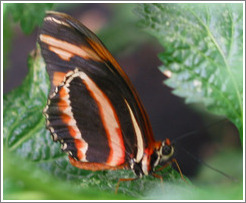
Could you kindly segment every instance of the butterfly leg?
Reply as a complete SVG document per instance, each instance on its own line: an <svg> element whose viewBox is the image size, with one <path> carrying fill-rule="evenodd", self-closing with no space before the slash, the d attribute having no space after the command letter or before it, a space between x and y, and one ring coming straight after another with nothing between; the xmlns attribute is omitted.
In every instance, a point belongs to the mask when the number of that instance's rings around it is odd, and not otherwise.
<svg viewBox="0 0 246 203"><path fill-rule="evenodd" d="M155 173L152 173L151 175L156 178L160 179L161 183L163 183L163 177Z"/></svg>
<svg viewBox="0 0 246 203"><path fill-rule="evenodd" d="M161 167L156 170L157 171L161 171L167 167L171 164L171 161L170 161L166 163Z"/></svg>
<svg viewBox="0 0 246 203"><path fill-rule="evenodd" d="M168 166L173 163L175 163L179 172L182 179L186 182L186 181L181 170L177 161L174 157L172 160L168 162L164 165L155 171L160 171L164 169Z"/></svg>
<svg viewBox="0 0 246 203"><path fill-rule="evenodd" d="M172 162L174 162L175 163L179 172L182 179L186 182L187 182L183 175L178 163L176 159L174 158L173 157Z"/></svg>
<svg viewBox="0 0 246 203"><path fill-rule="evenodd" d="M118 187L119 189L120 182L131 181L137 180L138 178L139 177L135 178L120 178L118 181L117 185L116 186L115 193L119 192L118 191Z"/></svg>

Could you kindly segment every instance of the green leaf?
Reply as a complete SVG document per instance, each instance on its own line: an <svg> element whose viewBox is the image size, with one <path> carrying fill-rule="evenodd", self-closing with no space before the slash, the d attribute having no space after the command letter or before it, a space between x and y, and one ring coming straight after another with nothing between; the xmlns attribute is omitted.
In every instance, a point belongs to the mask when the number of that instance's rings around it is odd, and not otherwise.
<svg viewBox="0 0 246 203"><path fill-rule="evenodd" d="M16 155L4 149L4 157L3 178L4 176L3 185L3 199L6 200L70 200L103 199L129 199L129 197L123 195L111 193L107 193L99 191L94 188L83 188L78 185L74 184L70 182L66 182L56 178L50 174L46 173L38 168L36 164L19 157L17 159Z"/></svg>
<svg viewBox="0 0 246 203"><path fill-rule="evenodd" d="M164 186L164 191L166 192L162 192L160 188L159 189L151 190L147 193L147 199L151 199L158 200L162 199L169 200L203 200L243 200L243 184L242 182L236 183L238 184L233 183L229 183L222 185L216 185L216 184L208 186L202 186L198 187L193 185L186 185L182 182L178 184L166 183Z"/></svg>
<svg viewBox="0 0 246 203"><path fill-rule="evenodd" d="M45 11L48 10L50 10L52 8L53 4L49 3L41 3L43 4L35 3L14 3L8 4L10 3L5 3L4 6L9 10L5 11L9 14L11 14L15 22L20 22L20 25L22 29L25 34L29 34L33 31L36 26L41 25L42 22L45 15Z"/></svg>
<svg viewBox="0 0 246 203"><path fill-rule="evenodd" d="M22 29L25 34L29 34L33 31L36 26L41 25L43 18L45 14L45 11L51 9L51 8L53 4L48 4L50 3L45 4L17 3L3 3L3 57L3 70L5 71L11 64L12 63L8 61L8 55L11 50L12 42L13 42L12 38L14 37L14 32L15 26L14 28L15 23L20 23L20 25Z"/></svg>
<svg viewBox="0 0 246 203"><path fill-rule="evenodd" d="M140 24L147 32L156 37L166 50L158 56L164 64L159 69L170 78L164 82L173 89L173 93L184 98L187 103L202 102L210 112L219 115L224 115L236 125L240 134L241 141L243 141L243 3L231 4L213 4L141 4L137 7L136 12L140 17Z"/></svg>
<svg viewBox="0 0 246 203"><path fill-rule="evenodd" d="M43 128L43 121L42 110L46 102L48 92L49 82L47 75L45 71L45 65L40 55L39 51L35 52L32 52L28 60L29 72L28 76L24 80L22 85L6 95L5 94L3 99L4 103L4 107L3 118L5 120L3 132L4 132L4 144L12 151L19 147L26 140L34 134L40 129ZM33 132L29 132L30 128Z"/></svg>
<svg viewBox="0 0 246 203"><path fill-rule="evenodd" d="M36 167L45 171L49 174L62 180L81 186L81 189L96 189L110 193L114 193L119 178L136 177L131 170L104 171L94 172L82 170L72 166L69 162L67 155L61 151L59 143L53 142L50 134L45 125L45 119L42 113L46 103L49 86L49 79L46 71L45 64L40 54L39 47L36 51L32 53L28 60L29 72L22 85L6 95L4 95L4 109L3 116L4 124L3 128L4 140L4 146L9 154L10 153L20 156L25 160L35 162ZM145 192L155 187L157 183L160 183L160 180L151 176L149 176L135 181L121 182L119 189L119 193L123 193L129 197L142 198ZM172 182L180 181L180 174L170 167L161 173L165 180Z"/></svg>

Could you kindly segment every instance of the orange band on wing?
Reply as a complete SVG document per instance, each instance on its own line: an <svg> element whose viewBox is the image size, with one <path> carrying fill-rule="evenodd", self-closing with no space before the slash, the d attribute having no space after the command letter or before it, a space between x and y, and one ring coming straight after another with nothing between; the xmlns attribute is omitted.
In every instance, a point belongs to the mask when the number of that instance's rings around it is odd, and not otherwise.
<svg viewBox="0 0 246 203"><path fill-rule="evenodd" d="M72 165L78 168L85 170L97 171L106 170L116 170L126 168L128 167L127 164L123 164L118 166L110 166L102 163L88 162L84 162L78 161L69 156L69 160Z"/></svg>
<svg viewBox="0 0 246 203"><path fill-rule="evenodd" d="M62 59L67 61L71 60L69 59L74 56L73 54L58 48L52 47L54 46L49 46L49 50L52 52L54 52Z"/></svg>
<svg viewBox="0 0 246 203"><path fill-rule="evenodd" d="M83 141L78 139L75 139L74 141L76 148L77 149L82 149L84 146L85 145ZM81 150L77 150L77 155L77 156L79 160L83 160L83 159L85 156L82 152Z"/></svg>
<svg viewBox="0 0 246 203"><path fill-rule="evenodd" d="M76 137L76 133L77 134L75 129L71 126L68 126L68 128L69 132L72 137Z"/></svg>
<svg viewBox="0 0 246 203"><path fill-rule="evenodd" d="M92 50L89 48L85 46L78 46L63 40L58 39L49 35L42 34L39 36L41 41L46 44L49 45L49 50L52 51L58 55L61 59L70 60L71 57L75 55L79 56L86 60L87 59L92 59L92 60L101 62L102 61L100 57Z"/></svg>
<svg viewBox="0 0 246 203"><path fill-rule="evenodd" d="M75 126L74 126L70 123L73 118L72 112L70 110L69 102L68 98L69 96L67 91L65 87L61 87L59 91L60 99L58 103L58 106L61 112L61 114L60 116L62 120L68 127L69 132L72 137L76 137L77 135L77 131L79 131L75 129Z"/></svg>
<svg viewBox="0 0 246 203"><path fill-rule="evenodd" d="M67 127L69 132L69 135L74 138L74 143L76 147L77 151L77 158L81 161L87 161L85 155L88 148L88 144L83 140L81 133L78 128L77 129L75 118L74 120L73 114L71 110L69 98L69 94L68 93L69 91L65 85L60 88L59 93L60 99L58 103L58 106L61 112L60 118L61 117L63 123L66 124Z"/></svg>
<svg viewBox="0 0 246 203"><path fill-rule="evenodd" d="M53 81L52 82L54 86L57 86L61 84L64 79L64 78L66 74L67 73L61 72L54 72L53 77Z"/></svg>

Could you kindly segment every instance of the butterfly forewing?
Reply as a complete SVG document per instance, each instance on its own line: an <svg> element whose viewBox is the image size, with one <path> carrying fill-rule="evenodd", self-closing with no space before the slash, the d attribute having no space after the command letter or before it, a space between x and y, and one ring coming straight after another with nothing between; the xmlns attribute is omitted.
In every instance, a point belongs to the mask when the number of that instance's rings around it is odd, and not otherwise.
<svg viewBox="0 0 246 203"><path fill-rule="evenodd" d="M82 162L88 162L103 163L112 166L116 166L121 165L133 158L138 161L142 158L145 148L150 148L154 141L150 124L146 113L129 79L112 56L98 38L89 30L78 21L67 15L54 12L49 12L45 18L43 27L40 32L38 40L46 63L51 82L51 88L48 102L45 112L47 120L47 126L51 132L55 140L60 141L63 145L63 149L76 159Z"/></svg>

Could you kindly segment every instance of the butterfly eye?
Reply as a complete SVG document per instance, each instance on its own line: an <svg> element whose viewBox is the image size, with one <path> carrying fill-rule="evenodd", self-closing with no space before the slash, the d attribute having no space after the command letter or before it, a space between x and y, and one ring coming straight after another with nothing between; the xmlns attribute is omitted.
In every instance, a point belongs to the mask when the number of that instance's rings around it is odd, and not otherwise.
<svg viewBox="0 0 246 203"><path fill-rule="evenodd" d="M162 155L169 155L170 154L172 150L171 151L171 146L165 145L164 147L163 145L162 151Z"/></svg>

